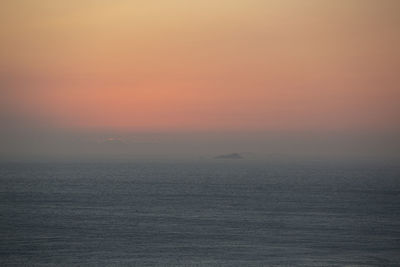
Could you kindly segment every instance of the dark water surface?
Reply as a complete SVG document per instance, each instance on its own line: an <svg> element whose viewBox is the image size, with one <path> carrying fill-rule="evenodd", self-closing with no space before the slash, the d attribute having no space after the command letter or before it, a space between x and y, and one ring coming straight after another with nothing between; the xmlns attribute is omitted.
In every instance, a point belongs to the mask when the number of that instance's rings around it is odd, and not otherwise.
<svg viewBox="0 0 400 267"><path fill-rule="evenodd" d="M46 265L69 266L126 266L312 266L400 266L400 171L398 167L371 165L286 164L248 163L239 161L232 163L220 162L214 163L55 164L0 164L0 266Z"/></svg>

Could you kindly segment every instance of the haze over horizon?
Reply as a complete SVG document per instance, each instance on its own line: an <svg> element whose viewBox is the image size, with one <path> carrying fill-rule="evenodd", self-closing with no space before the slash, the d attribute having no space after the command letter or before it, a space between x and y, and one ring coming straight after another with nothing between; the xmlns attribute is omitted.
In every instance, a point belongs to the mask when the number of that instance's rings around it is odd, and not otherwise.
<svg viewBox="0 0 400 267"><path fill-rule="evenodd" d="M400 77L398 73L400 66L400 2L395 0L311 0L307 1L295 0L182 1L73 0L65 1L4 0L0 5L0 59L0 160L50 159L54 158L177 157L213 157L221 154L250 152L262 158L272 154L300 157L310 157L399 159L400 143Z"/></svg>

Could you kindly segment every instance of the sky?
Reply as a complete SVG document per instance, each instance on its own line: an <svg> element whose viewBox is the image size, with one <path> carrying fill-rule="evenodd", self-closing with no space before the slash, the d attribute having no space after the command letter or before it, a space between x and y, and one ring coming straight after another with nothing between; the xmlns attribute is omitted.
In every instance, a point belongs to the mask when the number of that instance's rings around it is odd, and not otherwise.
<svg viewBox="0 0 400 267"><path fill-rule="evenodd" d="M243 152L261 155L278 154L315 155L398 156L400 136L400 74L400 1L394 0L201 0L138 1L133 0L4 0L0 4L0 111L0 158L7 159L65 156L124 156L187 154L201 157L220 153Z"/></svg>

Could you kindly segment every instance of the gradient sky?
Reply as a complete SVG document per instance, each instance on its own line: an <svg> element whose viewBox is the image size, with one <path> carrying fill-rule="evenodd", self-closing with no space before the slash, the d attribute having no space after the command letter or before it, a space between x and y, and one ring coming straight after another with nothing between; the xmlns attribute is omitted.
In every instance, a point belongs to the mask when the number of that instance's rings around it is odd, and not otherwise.
<svg viewBox="0 0 400 267"><path fill-rule="evenodd" d="M116 0L3 0L0 4L0 59L0 126L3 130L3 143L11 143L8 139L11 135L14 143L29 139L40 131L60 137L71 133L84 139L93 134L92 140L115 138L140 133L139 139L152 143L156 135L162 133L219 133L249 134L245 139L261 140L262 133L291 133L292 139L300 132L339 134L351 139L360 134L381 136L396 136L400 131L400 74L400 0L212 0L193 1L182 0L156 1Z"/></svg>

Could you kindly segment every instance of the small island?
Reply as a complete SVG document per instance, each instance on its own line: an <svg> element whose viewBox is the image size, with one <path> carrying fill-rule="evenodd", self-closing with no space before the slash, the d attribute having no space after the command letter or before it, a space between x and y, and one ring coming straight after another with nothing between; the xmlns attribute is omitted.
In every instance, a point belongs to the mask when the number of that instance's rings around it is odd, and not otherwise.
<svg viewBox="0 0 400 267"><path fill-rule="evenodd" d="M238 153L233 153L229 154L225 154L214 157L217 159L243 159L242 155Z"/></svg>

